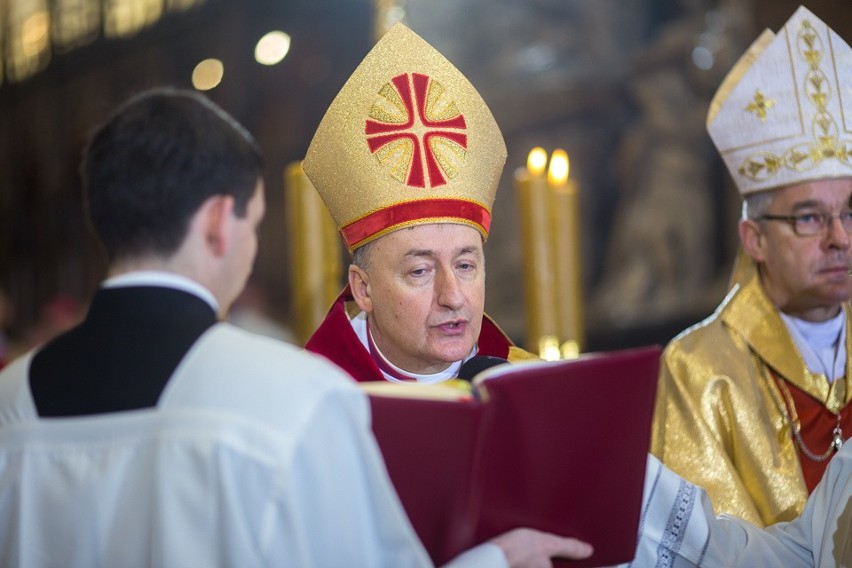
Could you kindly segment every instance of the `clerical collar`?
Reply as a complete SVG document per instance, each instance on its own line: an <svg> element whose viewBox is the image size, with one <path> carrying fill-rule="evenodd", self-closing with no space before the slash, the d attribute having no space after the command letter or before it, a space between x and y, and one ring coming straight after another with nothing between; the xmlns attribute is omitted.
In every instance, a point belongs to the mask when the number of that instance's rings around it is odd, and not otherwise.
<svg viewBox="0 0 852 568"><path fill-rule="evenodd" d="M446 369L440 372L432 374L421 374L411 373L396 366L386 358L372 340L365 312L361 312L349 320L354 331L364 347L373 358L386 380L393 382L408 382L415 381L421 383L437 383L446 381L457 377L459 369L463 363L476 354L477 346L473 347L470 354L462 360L452 364Z"/></svg>
<svg viewBox="0 0 852 568"><path fill-rule="evenodd" d="M798 348L804 360L807 367L811 372L825 375L829 382L845 375L847 358L846 347L846 314L842 308L836 317L823 322L810 322L779 312Z"/></svg>
<svg viewBox="0 0 852 568"><path fill-rule="evenodd" d="M190 278L174 273L155 270L141 270L122 274L109 278L102 282L101 287L106 288L142 286L155 286L171 288L181 290L199 297L211 306L217 314L219 310L219 305L213 294L205 287Z"/></svg>

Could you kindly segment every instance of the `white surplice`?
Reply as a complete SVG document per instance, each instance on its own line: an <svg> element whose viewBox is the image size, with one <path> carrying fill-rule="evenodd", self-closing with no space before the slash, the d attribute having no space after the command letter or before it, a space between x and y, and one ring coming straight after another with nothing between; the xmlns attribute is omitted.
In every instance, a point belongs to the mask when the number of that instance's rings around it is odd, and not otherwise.
<svg viewBox="0 0 852 568"><path fill-rule="evenodd" d="M285 344L249 334L226 324L217 324L203 335L184 358L167 385L156 408L69 418L38 418L27 384L28 355L0 373L0 554L3 567L176 566L319 566L430 566L429 559L409 523L388 478L369 425L369 407L366 398L348 377L324 360Z"/></svg>
<svg viewBox="0 0 852 568"><path fill-rule="evenodd" d="M684 568L688 567L713 568L852 568L852 441L834 457L823 478L810 497L802 514L792 522L779 523L763 529L741 519L725 515L716 516L705 492L674 474L653 457L649 457L639 544L634 562L624 565L636 568Z"/></svg>

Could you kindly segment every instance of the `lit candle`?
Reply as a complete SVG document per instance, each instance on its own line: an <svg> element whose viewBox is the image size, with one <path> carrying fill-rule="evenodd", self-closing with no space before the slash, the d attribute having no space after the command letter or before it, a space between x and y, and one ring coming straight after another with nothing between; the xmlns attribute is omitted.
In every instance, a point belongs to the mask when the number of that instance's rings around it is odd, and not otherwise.
<svg viewBox="0 0 852 568"><path fill-rule="evenodd" d="M288 165L285 172L285 202L288 230L288 243L290 259L291 300L293 327L297 340L303 345L321 322L340 289L342 268L340 254L340 239L334 222L321 198L303 171L299 161Z"/></svg>
<svg viewBox="0 0 852 568"><path fill-rule="evenodd" d="M529 153L527 161L527 173L534 178L541 178L544 174L547 163L547 155L545 150L540 147L535 147Z"/></svg>
<svg viewBox="0 0 852 568"><path fill-rule="evenodd" d="M554 305L555 297L551 247L550 243L548 210L549 204L547 179L544 174L547 158L546 152L541 148L534 148L529 154L526 169L520 168L515 172L516 190L520 220L523 271L524 275L525 306L527 329L526 347L547 359L559 358L557 319Z"/></svg>
<svg viewBox="0 0 852 568"><path fill-rule="evenodd" d="M569 176L570 165L567 154L564 150L559 149L554 151L551 157L548 178L552 260L554 268L555 292L555 311L557 315L557 326L562 358L573 358L578 356L584 345L584 333L582 303L583 299L582 287L581 232L579 210L579 197L577 185Z"/></svg>

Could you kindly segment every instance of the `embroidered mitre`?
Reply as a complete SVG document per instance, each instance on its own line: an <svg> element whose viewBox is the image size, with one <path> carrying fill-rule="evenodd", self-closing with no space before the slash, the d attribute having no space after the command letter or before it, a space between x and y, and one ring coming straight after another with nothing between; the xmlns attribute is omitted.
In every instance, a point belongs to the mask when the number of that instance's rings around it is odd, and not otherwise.
<svg viewBox="0 0 852 568"><path fill-rule="evenodd" d="M777 35L767 29L740 59L724 80L711 103L707 120L707 129L742 195L812 180L852 176L852 50L836 33L804 7L799 7Z"/></svg>
<svg viewBox="0 0 852 568"><path fill-rule="evenodd" d="M460 223L474 227L487 239L493 202L506 157L506 148L500 131L490 111L474 87L453 65L428 43L402 24L397 24L375 45L344 85L326 112L310 145L303 164L304 171L324 200L350 251L396 229L426 223Z"/></svg>

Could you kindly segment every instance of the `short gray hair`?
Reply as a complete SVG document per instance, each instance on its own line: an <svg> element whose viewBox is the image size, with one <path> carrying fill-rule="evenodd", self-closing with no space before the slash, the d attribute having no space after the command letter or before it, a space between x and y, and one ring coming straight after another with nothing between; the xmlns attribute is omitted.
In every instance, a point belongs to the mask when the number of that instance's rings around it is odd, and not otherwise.
<svg viewBox="0 0 852 568"><path fill-rule="evenodd" d="M773 200L774 192L770 191L761 191L746 196L743 201L741 219L760 220L760 217L767 214Z"/></svg>
<svg viewBox="0 0 852 568"><path fill-rule="evenodd" d="M352 256L352 263L363 270L367 270L370 260L370 251L372 250L372 246L375 241L372 241L360 246L353 251Z"/></svg>

